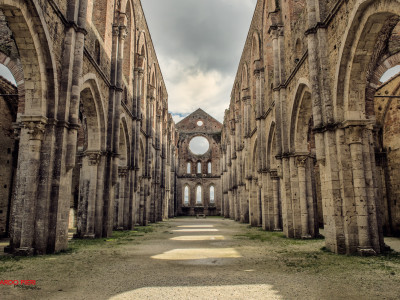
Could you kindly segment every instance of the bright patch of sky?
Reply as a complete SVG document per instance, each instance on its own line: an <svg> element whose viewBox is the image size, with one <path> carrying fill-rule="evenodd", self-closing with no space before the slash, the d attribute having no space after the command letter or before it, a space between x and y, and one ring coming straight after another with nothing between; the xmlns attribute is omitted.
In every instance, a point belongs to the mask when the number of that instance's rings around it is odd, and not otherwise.
<svg viewBox="0 0 400 300"><path fill-rule="evenodd" d="M2 64L0 64L0 76L4 77L6 79L16 86L17 85L15 80L12 74L8 68Z"/></svg>
<svg viewBox="0 0 400 300"><path fill-rule="evenodd" d="M201 155L205 154L208 151L209 147L209 143L207 139L205 137L201 136L196 136L190 141L189 146L189 147L193 154Z"/></svg>
<svg viewBox="0 0 400 300"><path fill-rule="evenodd" d="M391 68L384 73L380 80L382 83L386 82L393 77L399 73L400 73L400 65L398 65L396 66Z"/></svg>
<svg viewBox="0 0 400 300"><path fill-rule="evenodd" d="M221 122L223 121L224 112L229 106L230 96L239 62L257 0L252 0L143 0L142 4L168 92L169 109L177 123L198 108L201 108Z"/></svg>

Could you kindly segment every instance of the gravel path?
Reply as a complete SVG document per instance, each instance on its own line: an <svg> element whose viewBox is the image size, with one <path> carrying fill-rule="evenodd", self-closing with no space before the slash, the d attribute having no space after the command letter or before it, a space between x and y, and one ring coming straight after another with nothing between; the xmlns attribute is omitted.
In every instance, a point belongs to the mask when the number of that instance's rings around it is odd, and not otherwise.
<svg viewBox="0 0 400 300"><path fill-rule="evenodd" d="M14 287L0 285L0 299L181 299L397 299L400 294L400 264L399 259L347 257L331 254L320 250L324 244L323 240L303 241L295 241L283 238L276 233L265 233L256 228L250 228L246 225L219 218L196 219L192 218L180 218L152 226L156 229L125 244L114 245L112 240L104 247L89 247L70 254L37 257L3 264L7 271L0 272L1 279L6 280L37 280L36 286Z"/></svg>

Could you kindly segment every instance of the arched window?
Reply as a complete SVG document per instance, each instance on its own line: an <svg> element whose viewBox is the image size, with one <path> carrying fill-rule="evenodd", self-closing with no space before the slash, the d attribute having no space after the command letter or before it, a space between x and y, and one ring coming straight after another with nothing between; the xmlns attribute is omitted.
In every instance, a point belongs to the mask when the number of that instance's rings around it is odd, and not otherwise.
<svg viewBox="0 0 400 300"><path fill-rule="evenodd" d="M188 205L189 203L189 187L187 186L185 186L184 191L184 204Z"/></svg>
<svg viewBox="0 0 400 300"><path fill-rule="evenodd" d="M212 166L211 162L208 162L208 174L211 174L212 170Z"/></svg>
<svg viewBox="0 0 400 300"><path fill-rule="evenodd" d="M215 203L215 197L214 193L215 189L214 186L210 186L210 203Z"/></svg>
<svg viewBox="0 0 400 300"><path fill-rule="evenodd" d="M202 188L201 186L197 186L196 193L196 204L201 204L202 202Z"/></svg>
<svg viewBox="0 0 400 300"><path fill-rule="evenodd" d="M187 174L190 174L191 172L191 164L189 161L187 164Z"/></svg>
<svg viewBox="0 0 400 300"><path fill-rule="evenodd" d="M197 165L197 173L199 174L203 173L201 171L201 162L198 162Z"/></svg>

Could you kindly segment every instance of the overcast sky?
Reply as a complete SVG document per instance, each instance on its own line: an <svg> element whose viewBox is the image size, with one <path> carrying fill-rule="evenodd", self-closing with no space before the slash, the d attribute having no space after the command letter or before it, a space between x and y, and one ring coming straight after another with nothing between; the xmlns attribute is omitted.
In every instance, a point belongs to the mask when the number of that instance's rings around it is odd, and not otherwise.
<svg viewBox="0 0 400 300"><path fill-rule="evenodd" d="M222 122L225 109L229 107L230 95L239 62L257 0L142 0L142 4L151 35L169 96L169 110L177 122L198 108L201 108L217 119Z"/></svg>

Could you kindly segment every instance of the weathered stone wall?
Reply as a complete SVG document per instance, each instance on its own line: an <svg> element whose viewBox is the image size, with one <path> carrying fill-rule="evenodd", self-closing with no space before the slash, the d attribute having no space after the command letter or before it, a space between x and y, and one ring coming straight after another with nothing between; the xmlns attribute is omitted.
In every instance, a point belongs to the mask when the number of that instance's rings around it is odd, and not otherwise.
<svg viewBox="0 0 400 300"><path fill-rule="evenodd" d="M177 124L176 127L179 134L178 147L177 182L176 190L177 208L177 215L193 216L198 214L213 215L220 215L221 211L222 196L221 182L220 159L221 157L220 152L221 132L222 124L200 109L198 109ZM189 146L190 142L193 138L199 136L206 138L209 143L209 148L203 155L196 155L191 151ZM198 187L202 188L201 203L197 203L196 193ZM214 188L214 202L210 202L210 189L212 185ZM189 188L188 202L185 204L185 187ZM197 164L201 163L200 172L199 172ZM209 163L211 163L211 172L209 172ZM190 162L190 172L188 172L188 165Z"/></svg>
<svg viewBox="0 0 400 300"><path fill-rule="evenodd" d="M10 139L19 141L18 156L14 187L15 192L11 200L11 216L9 220L10 250L17 253L49 253L67 248L68 226L77 226L77 236L88 238L110 236L113 229L131 229L135 225L158 221L168 217L174 198L171 187L175 185L175 174L171 170L171 157L175 156L175 130L172 118L168 113L168 96L142 8L139 0L110 1L100 0L61 1L57 0L45 1L38 0L22 1L5 0L0 2L0 35L3 41L0 56L1 62L9 68L16 79L18 98L18 115L13 118L9 112L4 118L4 126L9 127L10 119L17 124L17 134ZM8 159L4 156L1 161L2 170L7 171L3 180L10 180L14 173L6 168ZM0 223L2 232L9 231L2 216ZM10 201L6 200L1 203L2 208L10 205ZM5 154L11 148L4 142Z"/></svg>
<svg viewBox="0 0 400 300"><path fill-rule="evenodd" d="M397 196L399 189L397 179L398 159L396 154L397 144L399 133L395 130L398 119L397 103L375 95L382 84L379 80L385 71L399 63L398 46L399 2L386 0L322 1L317 0L267 1L259 0L257 4L232 91L230 105L225 115L222 137L222 157L223 215L269 230L283 229L286 236L294 238L317 237L319 225L323 219L327 248L338 253L380 253L383 248L383 230L388 234L397 234L398 226ZM396 96L398 91L392 86L388 94Z"/></svg>

